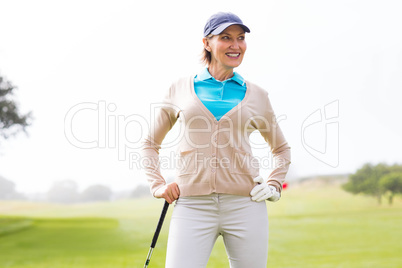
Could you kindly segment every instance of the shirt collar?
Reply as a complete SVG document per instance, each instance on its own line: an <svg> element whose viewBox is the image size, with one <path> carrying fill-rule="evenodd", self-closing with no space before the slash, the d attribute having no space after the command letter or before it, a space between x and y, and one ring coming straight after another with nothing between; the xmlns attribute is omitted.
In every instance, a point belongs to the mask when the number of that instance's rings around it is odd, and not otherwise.
<svg viewBox="0 0 402 268"><path fill-rule="evenodd" d="M215 80L209 72L207 68L204 68L197 76L197 77L200 81L204 81L209 79L213 79ZM238 73L234 72L234 76L227 80L232 80L236 82L240 85L243 86L245 82L244 78L240 75Z"/></svg>

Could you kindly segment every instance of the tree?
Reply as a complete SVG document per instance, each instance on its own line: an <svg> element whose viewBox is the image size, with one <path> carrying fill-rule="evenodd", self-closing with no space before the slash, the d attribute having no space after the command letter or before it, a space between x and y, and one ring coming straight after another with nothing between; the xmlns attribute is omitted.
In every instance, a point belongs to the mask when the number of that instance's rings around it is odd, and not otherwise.
<svg viewBox="0 0 402 268"><path fill-rule="evenodd" d="M10 199L10 198L15 192L15 184L11 181L8 180L2 177L0 177L0 199Z"/></svg>
<svg viewBox="0 0 402 268"><path fill-rule="evenodd" d="M381 177L379 184L382 190L389 193L389 204L393 204L393 196L396 194L402 194L402 172L392 172Z"/></svg>
<svg viewBox="0 0 402 268"><path fill-rule="evenodd" d="M130 196L133 198L147 197L152 196L150 192L150 189L148 185L140 184L132 191Z"/></svg>
<svg viewBox="0 0 402 268"><path fill-rule="evenodd" d="M26 127L30 125L30 122L32 118L30 112L26 114L21 114L18 107L17 103L12 98L14 91L17 88L8 81L1 76L0 77L0 137L6 139L11 136L16 134L22 130L22 131L26 132Z"/></svg>
<svg viewBox="0 0 402 268"><path fill-rule="evenodd" d="M381 198L383 193L379 185L379 181L381 177L389 172L389 167L384 164L379 164L375 166L371 164L364 164L363 167L356 171L356 173L349 176L349 181L341 187L345 190L354 194L362 193L368 195L376 197L379 203L381 203Z"/></svg>
<svg viewBox="0 0 402 268"><path fill-rule="evenodd" d="M25 199L24 195L23 195L20 193L16 192L15 187L15 183L0 176L0 200L16 200Z"/></svg>
<svg viewBox="0 0 402 268"><path fill-rule="evenodd" d="M95 201L110 201L112 193L111 189L107 186L101 185L97 184L99 185L94 185L90 186L82 192L81 196L81 200L84 201L88 202Z"/></svg>
<svg viewBox="0 0 402 268"><path fill-rule="evenodd" d="M79 200L78 187L76 182L72 180L64 180L56 182L55 182L48 192L47 196L49 201L59 203L74 203L78 201Z"/></svg>
<svg viewBox="0 0 402 268"><path fill-rule="evenodd" d="M395 164L389 167L390 172L398 172L402 173L402 165Z"/></svg>

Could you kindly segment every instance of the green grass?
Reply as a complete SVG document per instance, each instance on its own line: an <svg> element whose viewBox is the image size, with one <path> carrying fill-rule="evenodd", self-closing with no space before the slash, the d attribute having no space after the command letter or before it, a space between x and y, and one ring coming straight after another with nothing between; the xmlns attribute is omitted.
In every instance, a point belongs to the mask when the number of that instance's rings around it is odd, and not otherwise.
<svg viewBox="0 0 402 268"><path fill-rule="evenodd" d="M305 189L301 188L289 191L285 201L270 206L270 234L269 267L402 267L402 234L401 230L402 222L402 203L399 198L392 207L386 204L380 206L374 198L350 195L333 186L322 186Z"/></svg>
<svg viewBox="0 0 402 268"><path fill-rule="evenodd" d="M163 204L163 200L147 199L85 204L67 206L42 203L16 202L0 202L0 260L0 267L41 267L45 268L80 267L112 268L127 267L143 267L150 244ZM321 186L312 187L295 187L285 191L282 200L276 203L268 203L270 225L269 258L267 267L302 267L402 267L402 199L396 199L393 207L386 204L378 205L375 199L347 194L335 186ZM164 262L170 215L173 209L171 206L151 261L150 267L164 267ZM218 239L207 267L229 267L222 239Z"/></svg>
<svg viewBox="0 0 402 268"><path fill-rule="evenodd" d="M32 227L32 225L33 221L29 219L19 218L0 218L0 236L2 236L10 234L21 231L28 228Z"/></svg>

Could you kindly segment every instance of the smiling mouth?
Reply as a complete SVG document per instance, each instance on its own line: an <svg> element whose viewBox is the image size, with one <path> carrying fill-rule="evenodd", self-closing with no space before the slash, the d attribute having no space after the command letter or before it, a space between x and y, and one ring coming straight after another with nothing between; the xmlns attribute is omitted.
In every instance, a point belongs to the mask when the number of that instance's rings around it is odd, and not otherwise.
<svg viewBox="0 0 402 268"><path fill-rule="evenodd" d="M227 56L231 58L238 58L240 55L240 53L226 53Z"/></svg>

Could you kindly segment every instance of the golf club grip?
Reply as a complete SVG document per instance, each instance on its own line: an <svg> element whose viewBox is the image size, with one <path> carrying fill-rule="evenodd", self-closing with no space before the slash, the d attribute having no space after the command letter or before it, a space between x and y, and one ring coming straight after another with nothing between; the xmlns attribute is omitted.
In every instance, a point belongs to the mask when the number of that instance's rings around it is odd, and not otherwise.
<svg viewBox="0 0 402 268"><path fill-rule="evenodd" d="M169 206L169 204L166 200L163 207L163 208L155 233L151 244L151 248L154 248L158 239L164 220L165 217Z"/></svg>

